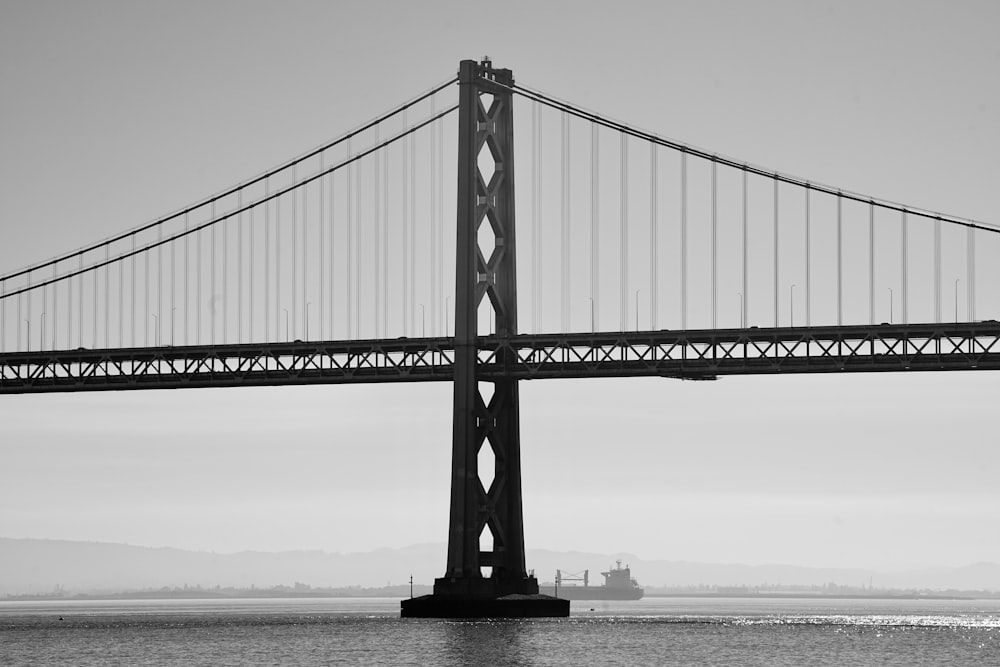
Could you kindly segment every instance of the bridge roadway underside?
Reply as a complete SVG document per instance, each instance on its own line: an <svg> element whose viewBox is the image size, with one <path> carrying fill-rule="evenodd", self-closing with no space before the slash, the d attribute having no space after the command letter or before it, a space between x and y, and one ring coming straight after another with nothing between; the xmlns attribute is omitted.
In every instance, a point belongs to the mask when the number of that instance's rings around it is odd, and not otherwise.
<svg viewBox="0 0 1000 667"><path fill-rule="evenodd" d="M492 336L478 338L477 379L485 381L502 377L518 379L621 377L652 376L707 381L723 375L899 371L1000 370L1000 323L993 321L971 323L769 328L520 335L504 339ZM284 343L22 352L0 354L0 394L207 387L261 386L453 380L454 339L443 337Z"/></svg>

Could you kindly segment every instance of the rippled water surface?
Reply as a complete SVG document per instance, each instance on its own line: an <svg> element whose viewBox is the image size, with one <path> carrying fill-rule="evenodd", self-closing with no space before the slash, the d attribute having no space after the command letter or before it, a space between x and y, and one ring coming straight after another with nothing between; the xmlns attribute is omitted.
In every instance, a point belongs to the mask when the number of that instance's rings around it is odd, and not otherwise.
<svg viewBox="0 0 1000 667"><path fill-rule="evenodd" d="M343 599L0 602L0 665L243 665L248 664L285 665L380 664L403 665L803 665L939 665L1000 666L1000 601L779 600L654 598L633 602L573 602L571 618L512 621L455 621L399 619L399 599Z"/></svg>

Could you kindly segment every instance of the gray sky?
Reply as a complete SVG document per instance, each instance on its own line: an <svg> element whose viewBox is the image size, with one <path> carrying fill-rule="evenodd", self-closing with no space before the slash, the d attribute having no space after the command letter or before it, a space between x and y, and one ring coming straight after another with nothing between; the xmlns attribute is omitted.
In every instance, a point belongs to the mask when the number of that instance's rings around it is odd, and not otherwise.
<svg viewBox="0 0 1000 667"><path fill-rule="evenodd" d="M520 82L669 137L817 181L960 216L999 223L1000 6L993 2L841 2L505 3L501 17L486 3L260 3L0 2L0 86L4 92L0 133L0 274L113 234L193 201L315 146L453 74L459 60L488 54ZM1000 458L992 416L1000 378L988 373L730 378L711 384L660 380L548 381L521 385L526 540L531 547L634 552L645 558L864 567L954 565L1000 558L1000 494L994 481ZM446 539L451 385L425 384L24 396L0 399L0 535L112 541L221 551L306 548L347 551Z"/></svg>

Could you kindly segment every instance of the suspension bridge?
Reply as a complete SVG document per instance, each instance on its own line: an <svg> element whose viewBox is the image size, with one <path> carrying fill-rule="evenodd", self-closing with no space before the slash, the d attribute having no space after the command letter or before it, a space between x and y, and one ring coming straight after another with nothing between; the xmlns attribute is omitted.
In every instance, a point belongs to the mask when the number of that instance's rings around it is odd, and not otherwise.
<svg viewBox="0 0 1000 667"><path fill-rule="evenodd" d="M447 567L432 596L403 602L404 616L565 615L568 603L537 595L537 582L525 568L521 505L518 382L526 379L652 376L696 380L748 374L1000 369L999 227L816 183L662 137L517 83L488 60L461 62L458 74L336 139L192 205L84 247L0 275L0 394L331 383L448 381L454 383L451 510ZM530 159L515 172L514 150Z"/></svg>

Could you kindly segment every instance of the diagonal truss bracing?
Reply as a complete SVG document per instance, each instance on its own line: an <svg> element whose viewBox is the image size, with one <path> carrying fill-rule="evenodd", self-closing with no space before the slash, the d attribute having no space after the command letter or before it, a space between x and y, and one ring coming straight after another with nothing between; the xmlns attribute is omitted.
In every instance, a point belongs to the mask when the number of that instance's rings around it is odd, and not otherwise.
<svg viewBox="0 0 1000 667"><path fill-rule="evenodd" d="M1000 323L993 321L970 324L933 324L759 329L628 332L480 337L477 342L478 380L619 377L649 376L698 380L734 375L910 371L1000 370ZM454 376L455 344L453 338L418 338L410 339L231 345L14 353L0 355L0 394L146 389L431 381L451 381ZM492 404L478 397L478 412L486 416L500 409L501 403ZM477 434L479 446L488 434Z"/></svg>

